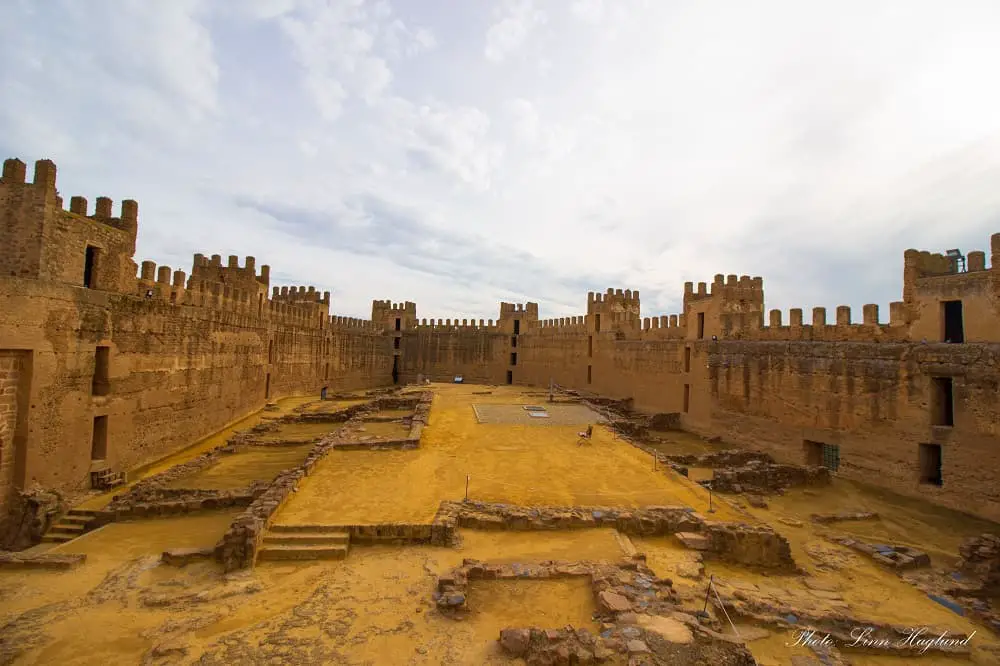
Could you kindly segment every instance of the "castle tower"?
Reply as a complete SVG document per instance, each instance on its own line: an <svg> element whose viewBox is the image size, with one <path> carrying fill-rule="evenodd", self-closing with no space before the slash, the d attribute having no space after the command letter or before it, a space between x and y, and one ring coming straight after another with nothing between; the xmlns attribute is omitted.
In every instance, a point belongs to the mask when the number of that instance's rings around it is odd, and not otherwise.
<svg viewBox="0 0 1000 666"><path fill-rule="evenodd" d="M764 303L763 278L757 277L716 274L710 289L701 281L696 291L692 282L685 283L684 312L688 338L699 339L715 337L722 338L735 336L741 331L761 328L764 323Z"/></svg>
<svg viewBox="0 0 1000 666"><path fill-rule="evenodd" d="M593 333L597 333L609 331L640 331L641 325L639 291L608 288L604 294L592 292L588 292L587 317L589 330Z"/></svg>

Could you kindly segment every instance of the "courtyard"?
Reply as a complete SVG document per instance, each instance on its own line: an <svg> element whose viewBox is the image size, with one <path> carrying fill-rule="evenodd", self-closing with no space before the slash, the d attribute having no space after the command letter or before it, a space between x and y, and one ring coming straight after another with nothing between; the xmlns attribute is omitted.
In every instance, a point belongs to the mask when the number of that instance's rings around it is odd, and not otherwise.
<svg viewBox="0 0 1000 666"><path fill-rule="evenodd" d="M351 540L341 559L308 558L257 562L256 567L227 572L213 558L182 555L211 551L242 512L238 506L116 521L63 543L36 546L34 555L86 555L81 564L66 570L0 568L0 663L212 664L247 663L442 664L520 664L497 639L513 626L551 629L553 646L566 637L566 626L595 635L639 636L659 656L668 644L704 651L676 653L676 663L744 663L733 650L744 643L759 665L812 664L818 653L797 641L801 627L853 622L881 628L924 626L972 638L965 651L918 654L888 650L842 649L841 663L861 665L997 663L997 637L981 623L935 600L919 583L834 541L842 536L903 545L928 553L935 570L955 568L962 539L997 529L990 523L838 479L819 487L794 487L750 503L746 494L710 493L698 480L712 477L712 469L693 466L687 476L657 460L646 450L711 456L720 446L679 431L652 433L649 448L620 434L603 414L583 404L552 403L525 388L441 384L384 398L361 397L331 405L308 399L289 399L143 471L128 488L93 496L78 506L94 511L162 476L171 492L225 490L280 478L280 467L300 465L310 447L330 446L272 514L268 535L292 535L303 529L360 530L388 525L431 526L447 507L463 507L450 544ZM795 568L777 571L747 555L732 559L693 549L678 534L629 534L628 522L655 509L765 533L786 541ZM613 566L619 577L648 569L668 589L673 616L638 604L609 621L605 595L572 568L590 571ZM502 571L564 563L568 576L525 575L469 578L458 615L435 593L478 562ZM235 451L192 474L168 476L221 447ZM584 515L619 512L618 522L568 523L567 513L581 507ZM828 524L810 520L814 513L852 512L869 518ZM405 401L424 394L431 405L420 435L413 435L420 410ZM519 518L489 523L490 514L521 511L542 517L534 527ZM712 630L699 633L679 621L705 610ZM606 664L644 656L633 639L627 655L605 654ZM419 439L417 448L389 448L404 431ZM524 417L525 405L551 411L551 418ZM593 424L590 440L578 436Z"/></svg>

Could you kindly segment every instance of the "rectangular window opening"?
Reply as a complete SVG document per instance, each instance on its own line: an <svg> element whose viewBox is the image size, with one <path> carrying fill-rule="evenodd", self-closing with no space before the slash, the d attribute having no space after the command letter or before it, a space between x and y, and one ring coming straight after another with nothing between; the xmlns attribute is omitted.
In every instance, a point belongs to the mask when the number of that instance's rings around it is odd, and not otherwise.
<svg viewBox="0 0 1000 666"><path fill-rule="evenodd" d="M400 349L400 338L394 338L393 343L394 350L395 349Z"/></svg>
<svg viewBox="0 0 1000 666"><path fill-rule="evenodd" d="M700 339L704 338L705 332L705 313L700 311L697 315L697 338Z"/></svg>
<svg viewBox="0 0 1000 666"><path fill-rule="evenodd" d="M942 449L941 445L935 444L919 444L919 453L920 483L938 486L943 486L942 463Z"/></svg>
<svg viewBox="0 0 1000 666"><path fill-rule="evenodd" d="M961 300L942 301L942 311L944 327L943 336L944 341L950 343L964 343L964 326L963 305Z"/></svg>
<svg viewBox="0 0 1000 666"><path fill-rule="evenodd" d="M685 384L683 388L683 407L682 411L685 413L688 413L690 408L690 384Z"/></svg>
<svg viewBox="0 0 1000 666"><path fill-rule="evenodd" d="M508 370L506 374L506 383L509 384L513 384L513 375L512 371Z"/></svg>
<svg viewBox="0 0 1000 666"><path fill-rule="evenodd" d="M395 330L400 332L401 328L401 318L396 318L395 321Z"/></svg>
<svg viewBox="0 0 1000 666"><path fill-rule="evenodd" d="M270 387L271 375L270 373L267 373L265 379L265 400L270 399L271 395Z"/></svg>
<svg viewBox="0 0 1000 666"><path fill-rule="evenodd" d="M517 347L517 338L516 336L512 336L511 339L511 347Z"/></svg>
<svg viewBox="0 0 1000 666"><path fill-rule="evenodd" d="M517 365L517 354L516 352L512 352L510 356L510 365L515 366Z"/></svg>
<svg viewBox="0 0 1000 666"><path fill-rule="evenodd" d="M839 471L840 455L839 445L834 445L808 440L804 440L803 445L804 456L806 465L827 467L832 472Z"/></svg>
<svg viewBox="0 0 1000 666"><path fill-rule="evenodd" d="M684 372L689 373L691 369L691 356L692 352L690 347L686 347L684 354Z"/></svg>
<svg viewBox="0 0 1000 666"><path fill-rule="evenodd" d="M94 418L93 425L92 441L91 460L98 461L106 460L107 456L108 430L108 416L99 416Z"/></svg>
<svg viewBox="0 0 1000 666"><path fill-rule="evenodd" d="M97 265L99 254L99 248L87 245L85 253L85 261L83 281L85 288L96 288L96 279Z"/></svg>
<svg viewBox="0 0 1000 666"><path fill-rule="evenodd" d="M514 323L514 335L519 335L520 331L520 320L515 318Z"/></svg>
<svg viewBox="0 0 1000 666"><path fill-rule="evenodd" d="M935 426L954 427L954 400L953 379L949 377L933 377L931 388L931 425Z"/></svg>
<svg viewBox="0 0 1000 666"><path fill-rule="evenodd" d="M587 384L591 384L592 382L592 366L588 365L587 370Z"/></svg>
<svg viewBox="0 0 1000 666"><path fill-rule="evenodd" d="M599 333L601 329L601 315L596 313L595 318L595 333Z"/></svg>
<svg viewBox="0 0 1000 666"><path fill-rule="evenodd" d="M95 351L95 368L92 383L92 395L99 396L103 396L109 393L110 386L109 371L110 349L108 346L98 346Z"/></svg>

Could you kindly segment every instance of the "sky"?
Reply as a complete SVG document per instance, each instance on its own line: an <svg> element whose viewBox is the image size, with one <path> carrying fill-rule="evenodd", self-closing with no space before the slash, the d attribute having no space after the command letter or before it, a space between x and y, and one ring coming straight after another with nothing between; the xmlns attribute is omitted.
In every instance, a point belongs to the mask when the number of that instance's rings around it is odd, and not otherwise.
<svg viewBox="0 0 1000 666"><path fill-rule="evenodd" d="M0 9L0 156L55 160L64 201L76 195L140 202L137 258L189 272L193 253L248 256L271 266L272 285L309 285L332 293L332 314L369 318L373 298L417 302L418 318L496 318L500 302L539 302L541 318L585 314L587 292L616 288L640 290L643 317L680 312L684 281L711 282L715 273L763 276L766 308L852 305L857 322L864 303L878 303L885 322L890 301L900 300L903 250L987 250L1000 221L1000 1L919 1L416 0L5 0Z"/></svg>

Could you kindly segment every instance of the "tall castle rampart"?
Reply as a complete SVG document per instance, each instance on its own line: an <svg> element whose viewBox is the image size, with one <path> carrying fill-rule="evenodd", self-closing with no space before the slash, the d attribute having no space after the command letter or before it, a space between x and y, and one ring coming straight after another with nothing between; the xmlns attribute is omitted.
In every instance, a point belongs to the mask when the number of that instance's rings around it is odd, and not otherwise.
<svg viewBox="0 0 1000 666"><path fill-rule="evenodd" d="M792 462L827 460L840 474L1000 520L1000 387L1000 234L992 235L988 268L986 252L938 254L908 250L904 253L902 299L884 308L865 304L859 316L846 306L765 311L762 277L717 274L711 282L685 283L681 312L642 316L639 291L617 288L587 294L585 312L575 316L541 320L537 303L501 303L496 320L418 318L417 303L373 300L370 320L330 316L331 295L310 286L270 286L270 268L249 258L195 255L190 273L134 259L139 205L125 200L114 218L110 199L99 197L94 216L78 196L65 211L55 186L56 165L40 160L29 184L23 162L7 160L0 185L0 492L8 505L14 490L35 483L68 491L83 489L94 466L132 469L182 447L261 407L267 399L299 393L464 377L465 382L559 385L607 397L631 398L642 411L679 413L684 428L766 451Z"/></svg>

